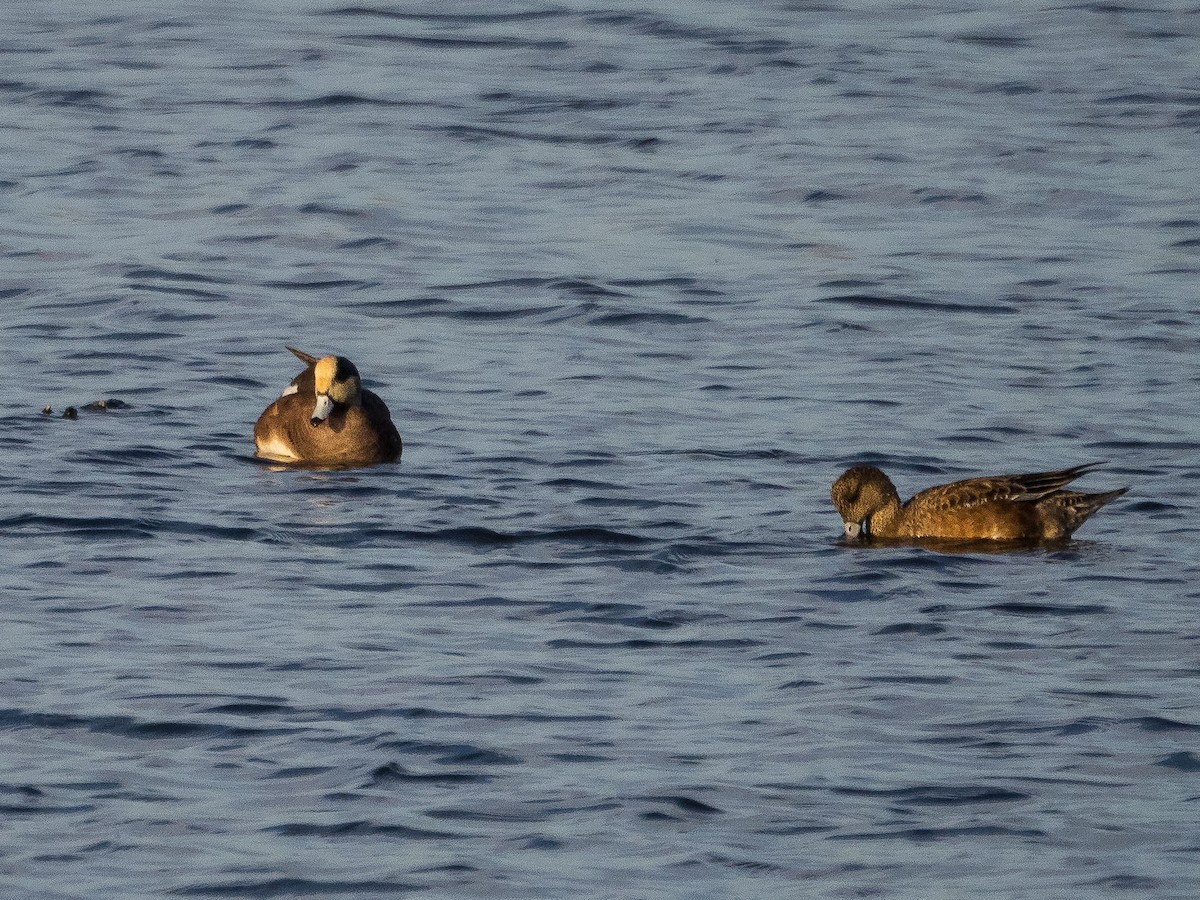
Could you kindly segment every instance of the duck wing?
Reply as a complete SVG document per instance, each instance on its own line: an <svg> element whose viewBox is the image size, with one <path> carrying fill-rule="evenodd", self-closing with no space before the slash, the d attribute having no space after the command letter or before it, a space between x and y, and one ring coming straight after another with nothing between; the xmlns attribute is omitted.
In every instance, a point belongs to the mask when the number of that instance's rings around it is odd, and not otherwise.
<svg viewBox="0 0 1200 900"><path fill-rule="evenodd" d="M1022 502L1033 502L1062 489L1066 485L1102 463L1090 463L1065 469L1045 472L977 477L930 488L920 492L908 501L906 506L915 505L927 510L963 509L997 501Z"/></svg>

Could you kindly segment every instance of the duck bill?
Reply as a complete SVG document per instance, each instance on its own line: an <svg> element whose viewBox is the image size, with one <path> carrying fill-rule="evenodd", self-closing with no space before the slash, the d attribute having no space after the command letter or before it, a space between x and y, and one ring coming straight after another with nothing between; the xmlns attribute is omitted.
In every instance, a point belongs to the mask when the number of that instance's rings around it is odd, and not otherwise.
<svg viewBox="0 0 1200 900"><path fill-rule="evenodd" d="M326 394L318 394L316 403L310 421L313 428L318 426L327 419L333 410L334 404L331 398Z"/></svg>

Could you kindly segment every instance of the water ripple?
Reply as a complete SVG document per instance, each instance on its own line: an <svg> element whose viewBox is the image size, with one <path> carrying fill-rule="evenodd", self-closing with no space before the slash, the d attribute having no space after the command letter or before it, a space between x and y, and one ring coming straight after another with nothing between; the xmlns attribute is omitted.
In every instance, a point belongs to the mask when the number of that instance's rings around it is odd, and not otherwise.
<svg viewBox="0 0 1200 900"><path fill-rule="evenodd" d="M1191 193L1200 103L1188 80L1200 22L1162 4L912 5L904 10L838 0L608 5L194 4L182 10L111 0L99 14L73 15L52 4L9 4L0 43L7 130L0 225L5 487L3 783L4 896L448 897L699 896L1093 897L1115 891L1194 897L1196 745L1197 449L1196 281L1200 225ZM892 472L903 493L977 474L1048 469L1095 457L1113 460L1102 486L1133 486L1061 549L846 546L828 491L837 472L862 463ZM351 357L406 439L402 464L342 471L278 468L251 457L254 420L297 371L278 354L288 344Z"/></svg>

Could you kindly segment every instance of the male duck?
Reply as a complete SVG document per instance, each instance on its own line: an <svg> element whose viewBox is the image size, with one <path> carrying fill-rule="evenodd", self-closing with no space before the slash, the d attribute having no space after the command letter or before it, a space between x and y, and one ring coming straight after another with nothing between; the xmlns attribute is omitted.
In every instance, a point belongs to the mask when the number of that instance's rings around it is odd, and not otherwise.
<svg viewBox="0 0 1200 900"><path fill-rule="evenodd" d="M1091 464L1050 472L980 477L929 488L901 503L896 487L880 469L868 466L853 467L842 474L832 486L832 500L843 520L847 537L909 540L930 539L965 541L989 540L1034 543L1050 543L1066 540L1086 519L1104 505L1127 492L1127 487L1093 495L1066 490L1062 487L1098 464Z"/></svg>
<svg viewBox="0 0 1200 900"><path fill-rule="evenodd" d="M266 408L255 423L254 434L257 456L275 461L305 465L339 467L363 466L396 460L402 453L402 442L383 400L373 392L362 388L359 374L352 361L340 356L316 357L293 348L288 349L307 365L275 401Z"/></svg>

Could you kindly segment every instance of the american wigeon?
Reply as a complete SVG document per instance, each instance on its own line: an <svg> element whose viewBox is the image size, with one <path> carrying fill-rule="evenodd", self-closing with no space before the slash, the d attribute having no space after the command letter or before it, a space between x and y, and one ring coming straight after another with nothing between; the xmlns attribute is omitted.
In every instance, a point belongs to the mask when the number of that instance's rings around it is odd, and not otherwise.
<svg viewBox="0 0 1200 900"><path fill-rule="evenodd" d="M402 452L402 442L383 400L371 391L362 388L359 373L352 362L341 356L316 357L288 346L289 351L305 363L306 367L259 417L254 428L256 456L280 462L329 467L362 466L396 460Z"/></svg>
<svg viewBox="0 0 1200 900"><path fill-rule="evenodd" d="M880 469L866 465L848 469L832 484L832 500L844 522L846 535L852 538L873 538L907 540L933 539L964 541L982 540L1045 543L1065 540L1090 516L1102 506L1125 493L1128 487L1092 495L1062 489L1065 485L1099 464L1089 464L1052 472L980 477L928 488L902 504L895 486Z"/></svg>

